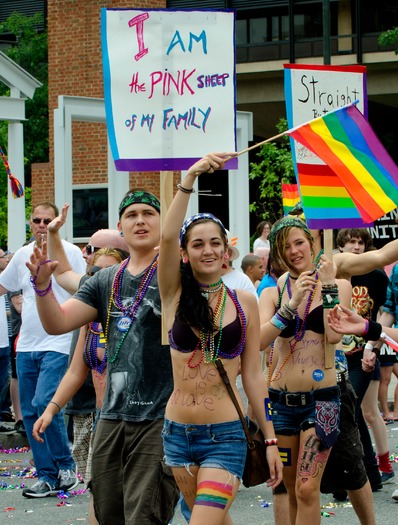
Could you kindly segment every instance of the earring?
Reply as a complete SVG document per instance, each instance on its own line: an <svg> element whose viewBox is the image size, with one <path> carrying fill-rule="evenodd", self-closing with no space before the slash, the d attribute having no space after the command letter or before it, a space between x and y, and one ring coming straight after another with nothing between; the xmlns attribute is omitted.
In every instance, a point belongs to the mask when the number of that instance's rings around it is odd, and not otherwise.
<svg viewBox="0 0 398 525"><path fill-rule="evenodd" d="M121 231L120 230L119 234L122 238L123 236L123 232Z"/></svg>
<svg viewBox="0 0 398 525"><path fill-rule="evenodd" d="M184 264L187 264L188 262L188 257L184 256L182 260Z"/></svg>

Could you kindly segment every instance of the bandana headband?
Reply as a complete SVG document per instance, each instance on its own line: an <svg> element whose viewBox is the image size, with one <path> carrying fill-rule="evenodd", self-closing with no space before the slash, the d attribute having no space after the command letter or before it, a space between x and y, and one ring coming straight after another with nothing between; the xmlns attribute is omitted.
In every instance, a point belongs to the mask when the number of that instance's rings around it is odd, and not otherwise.
<svg viewBox="0 0 398 525"><path fill-rule="evenodd" d="M129 193L124 197L119 206L119 220L123 213L126 208L131 205L137 203L141 203L149 205L155 209L156 211L160 213L160 203L158 199L152 194L148 192L139 190L140 191L134 191Z"/></svg>
<svg viewBox="0 0 398 525"><path fill-rule="evenodd" d="M219 225L226 238L228 238L228 234L224 226L220 220L216 217L210 213L199 213L192 216L185 220L180 231L180 236L179 238L180 242L180 246L182 246L183 241L187 231L190 226L194 223L198 221L203 219L207 219L212 221Z"/></svg>
<svg viewBox="0 0 398 525"><path fill-rule="evenodd" d="M269 236L270 247L272 251L275 244L277 237L281 231L286 228L292 227L296 227L302 229L313 241L313 237L306 224L306 223L299 219L291 216L289 216L281 219L276 222L271 229Z"/></svg>

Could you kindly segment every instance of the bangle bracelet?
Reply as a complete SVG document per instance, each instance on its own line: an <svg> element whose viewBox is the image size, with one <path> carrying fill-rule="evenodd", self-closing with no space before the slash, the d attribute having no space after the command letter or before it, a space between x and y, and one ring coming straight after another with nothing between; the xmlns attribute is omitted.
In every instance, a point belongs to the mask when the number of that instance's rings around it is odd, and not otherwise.
<svg viewBox="0 0 398 525"><path fill-rule="evenodd" d="M50 401L49 404L54 404L58 407L59 411L59 413L62 409L58 403L54 401Z"/></svg>
<svg viewBox="0 0 398 525"><path fill-rule="evenodd" d="M176 187L178 187L176 188L184 193L190 194L195 193L195 189L193 188L189 189L184 187L179 183Z"/></svg>
<svg viewBox="0 0 398 525"><path fill-rule="evenodd" d="M264 442L266 446L277 446L278 444L278 440L277 438L274 438L270 439L265 439Z"/></svg>

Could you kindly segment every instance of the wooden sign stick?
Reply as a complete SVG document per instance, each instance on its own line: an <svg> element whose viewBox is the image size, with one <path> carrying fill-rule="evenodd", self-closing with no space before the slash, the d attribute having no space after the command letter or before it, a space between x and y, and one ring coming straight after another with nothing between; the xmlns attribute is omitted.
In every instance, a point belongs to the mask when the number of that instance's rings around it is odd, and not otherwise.
<svg viewBox="0 0 398 525"><path fill-rule="evenodd" d="M330 343L327 338L325 330L325 337L324 341L325 347L325 369L335 368L335 345ZM324 252L328 259L333 260L333 229L323 229Z"/></svg>
<svg viewBox="0 0 398 525"><path fill-rule="evenodd" d="M164 221L167 211L170 206L173 199L173 171L160 171L160 198L161 220L161 226L160 231L162 232ZM163 314L162 317L162 327L161 340L163 345L168 345L168 335L167 330L164 323Z"/></svg>

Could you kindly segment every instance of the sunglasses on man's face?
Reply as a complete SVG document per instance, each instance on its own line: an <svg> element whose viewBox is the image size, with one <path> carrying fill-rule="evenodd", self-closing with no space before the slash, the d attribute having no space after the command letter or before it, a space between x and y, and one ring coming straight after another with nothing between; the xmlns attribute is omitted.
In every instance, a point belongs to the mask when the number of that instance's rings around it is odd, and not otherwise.
<svg viewBox="0 0 398 525"><path fill-rule="evenodd" d="M95 247L89 244L87 244L85 248L86 254L89 255L90 255L96 251L100 250L102 248L98 247Z"/></svg>
<svg viewBox="0 0 398 525"><path fill-rule="evenodd" d="M48 225L53 219L46 218L48 219L33 218L32 221L35 224L40 224L42 222L46 225Z"/></svg>

